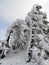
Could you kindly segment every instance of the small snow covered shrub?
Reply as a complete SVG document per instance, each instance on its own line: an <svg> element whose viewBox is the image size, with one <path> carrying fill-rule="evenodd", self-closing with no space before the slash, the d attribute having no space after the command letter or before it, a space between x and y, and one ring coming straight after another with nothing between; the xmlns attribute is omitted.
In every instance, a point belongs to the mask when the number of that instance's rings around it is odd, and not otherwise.
<svg viewBox="0 0 49 65"><path fill-rule="evenodd" d="M5 45L6 43L6 41L1 41L0 44L0 59L2 59L8 55L10 50L10 48L9 48Z"/></svg>
<svg viewBox="0 0 49 65"><path fill-rule="evenodd" d="M4 47L4 44L1 40L0 45L0 57L1 59L5 57L4 50L3 45Z"/></svg>

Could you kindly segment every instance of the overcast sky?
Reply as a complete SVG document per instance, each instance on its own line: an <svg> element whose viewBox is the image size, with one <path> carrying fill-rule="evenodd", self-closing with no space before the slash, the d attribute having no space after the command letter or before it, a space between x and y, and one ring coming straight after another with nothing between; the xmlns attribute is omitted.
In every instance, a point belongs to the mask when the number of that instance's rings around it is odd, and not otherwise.
<svg viewBox="0 0 49 65"><path fill-rule="evenodd" d="M25 18L27 14L31 9L34 4L37 4L42 5L43 10L42 8L42 10L47 13L48 21L49 19L49 0L0 0L0 39L4 39L5 37L5 33L9 25L18 18L25 19Z"/></svg>

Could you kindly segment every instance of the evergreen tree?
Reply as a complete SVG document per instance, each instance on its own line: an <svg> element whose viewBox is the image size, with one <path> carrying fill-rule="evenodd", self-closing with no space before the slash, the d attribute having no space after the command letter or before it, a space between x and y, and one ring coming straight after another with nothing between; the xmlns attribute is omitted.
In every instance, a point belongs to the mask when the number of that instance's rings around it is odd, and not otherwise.
<svg viewBox="0 0 49 65"><path fill-rule="evenodd" d="M38 56L40 56L41 57L42 56L44 59L47 58L47 51L49 56L49 40L48 39L49 39L49 27L48 27L48 24L49 22L47 21L47 16L46 13L43 12L40 10L42 7L39 5L36 4L36 5L34 5L32 9L31 12L28 13L26 17L25 20L29 28L30 28L30 40L29 40L28 49L27 50L28 59L27 62L30 62L31 61L31 59L34 59L34 60L37 59L36 61L38 61ZM44 58L44 55L45 55L46 57ZM34 52L36 52L36 54ZM38 52L38 51L40 51ZM42 53L42 52L44 52ZM37 56L36 55L37 54ZM43 56L42 55L43 54ZM36 49L36 50L35 50ZM46 51L46 52L45 52ZM43 53L44 53L44 54ZM37 58L36 57L37 57ZM35 59L34 58L35 58Z"/></svg>
<svg viewBox="0 0 49 65"><path fill-rule="evenodd" d="M21 48L25 47L28 40L28 35L29 37L28 33L29 35L29 29L26 24L26 22L21 19L17 19L16 22L15 22L8 28L6 36L7 36L8 43L6 44L13 48L21 47ZM12 33L11 31L12 29Z"/></svg>

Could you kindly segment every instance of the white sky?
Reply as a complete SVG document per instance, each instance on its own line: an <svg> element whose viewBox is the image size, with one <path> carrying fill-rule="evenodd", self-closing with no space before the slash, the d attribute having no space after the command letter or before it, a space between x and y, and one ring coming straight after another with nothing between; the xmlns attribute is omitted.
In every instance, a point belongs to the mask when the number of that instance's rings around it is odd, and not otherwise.
<svg viewBox="0 0 49 65"><path fill-rule="evenodd" d="M32 6L35 4L43 5L42 6L43 9L42 10L47 13L48 21L49 19L49 0L0 0L0 16L4 21L5 23L5 21L9 22L13 22L14 21L18 18L25 19L26 16L29 11L31 11ZM5 30L0 28L0 39L4 39L5 34ZM1 20L0 22L2 22ZM7 24L8 24L8 23L7 22ZM3 26L4 28L4 25ZM6 26L5 25L5 27L6 27ZM3 34L3 32L4 32L4 33Z"/></svg>
<svg viewBox="0 0 49 65"><path fill-rule="evenodd" d="M47 13L49 17L49 0L0 0L0 16L1 16L5 19L9 20L14 21L18 18L24 19L27 14L31 9L34 4L39 4L40 5L41 4L43 8L43 11L47 12Z"/></svg>

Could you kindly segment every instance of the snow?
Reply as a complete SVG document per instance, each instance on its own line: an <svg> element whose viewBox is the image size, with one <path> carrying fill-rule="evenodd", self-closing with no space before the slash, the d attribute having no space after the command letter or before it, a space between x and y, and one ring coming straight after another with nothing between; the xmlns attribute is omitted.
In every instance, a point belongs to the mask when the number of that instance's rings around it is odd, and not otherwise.
<svg viewBox="0 0 49 65"><path fill-rule="evenodd" d="M38 65L39 64L39 65L49 65L49 59L48 60L44 60L45 59L39 58L38 60L41 60L39 62L34 62L34 59L32 59L32 62L27 63L26 61L27 56L26 56L26 49L23 50L20 50L20 49L17 50L16 51L15 53L13 52L10 53L7 57L5 57L4 59L0 59L0 65ZM34 47L34 49L33 49L35 51L34 54L38 58L36 55L37 55L38 52L40 51L36 52L36 50L39 50L37 48ZM36 59L35 59L36 60ZM41 62L40 62L41 61ZM38 63L38 64L37 63ZM41 64L40 64L41 63Z"/></svg>
<svg viewBox="0 0 49 65"><path fill-rule="evenodd" d="M20 51L15 54L13 54L15 53L11 54L3 59L0 59L0 65L32 65L32 62L28 63L26 61L26 50L22 50Z"/></svg>

